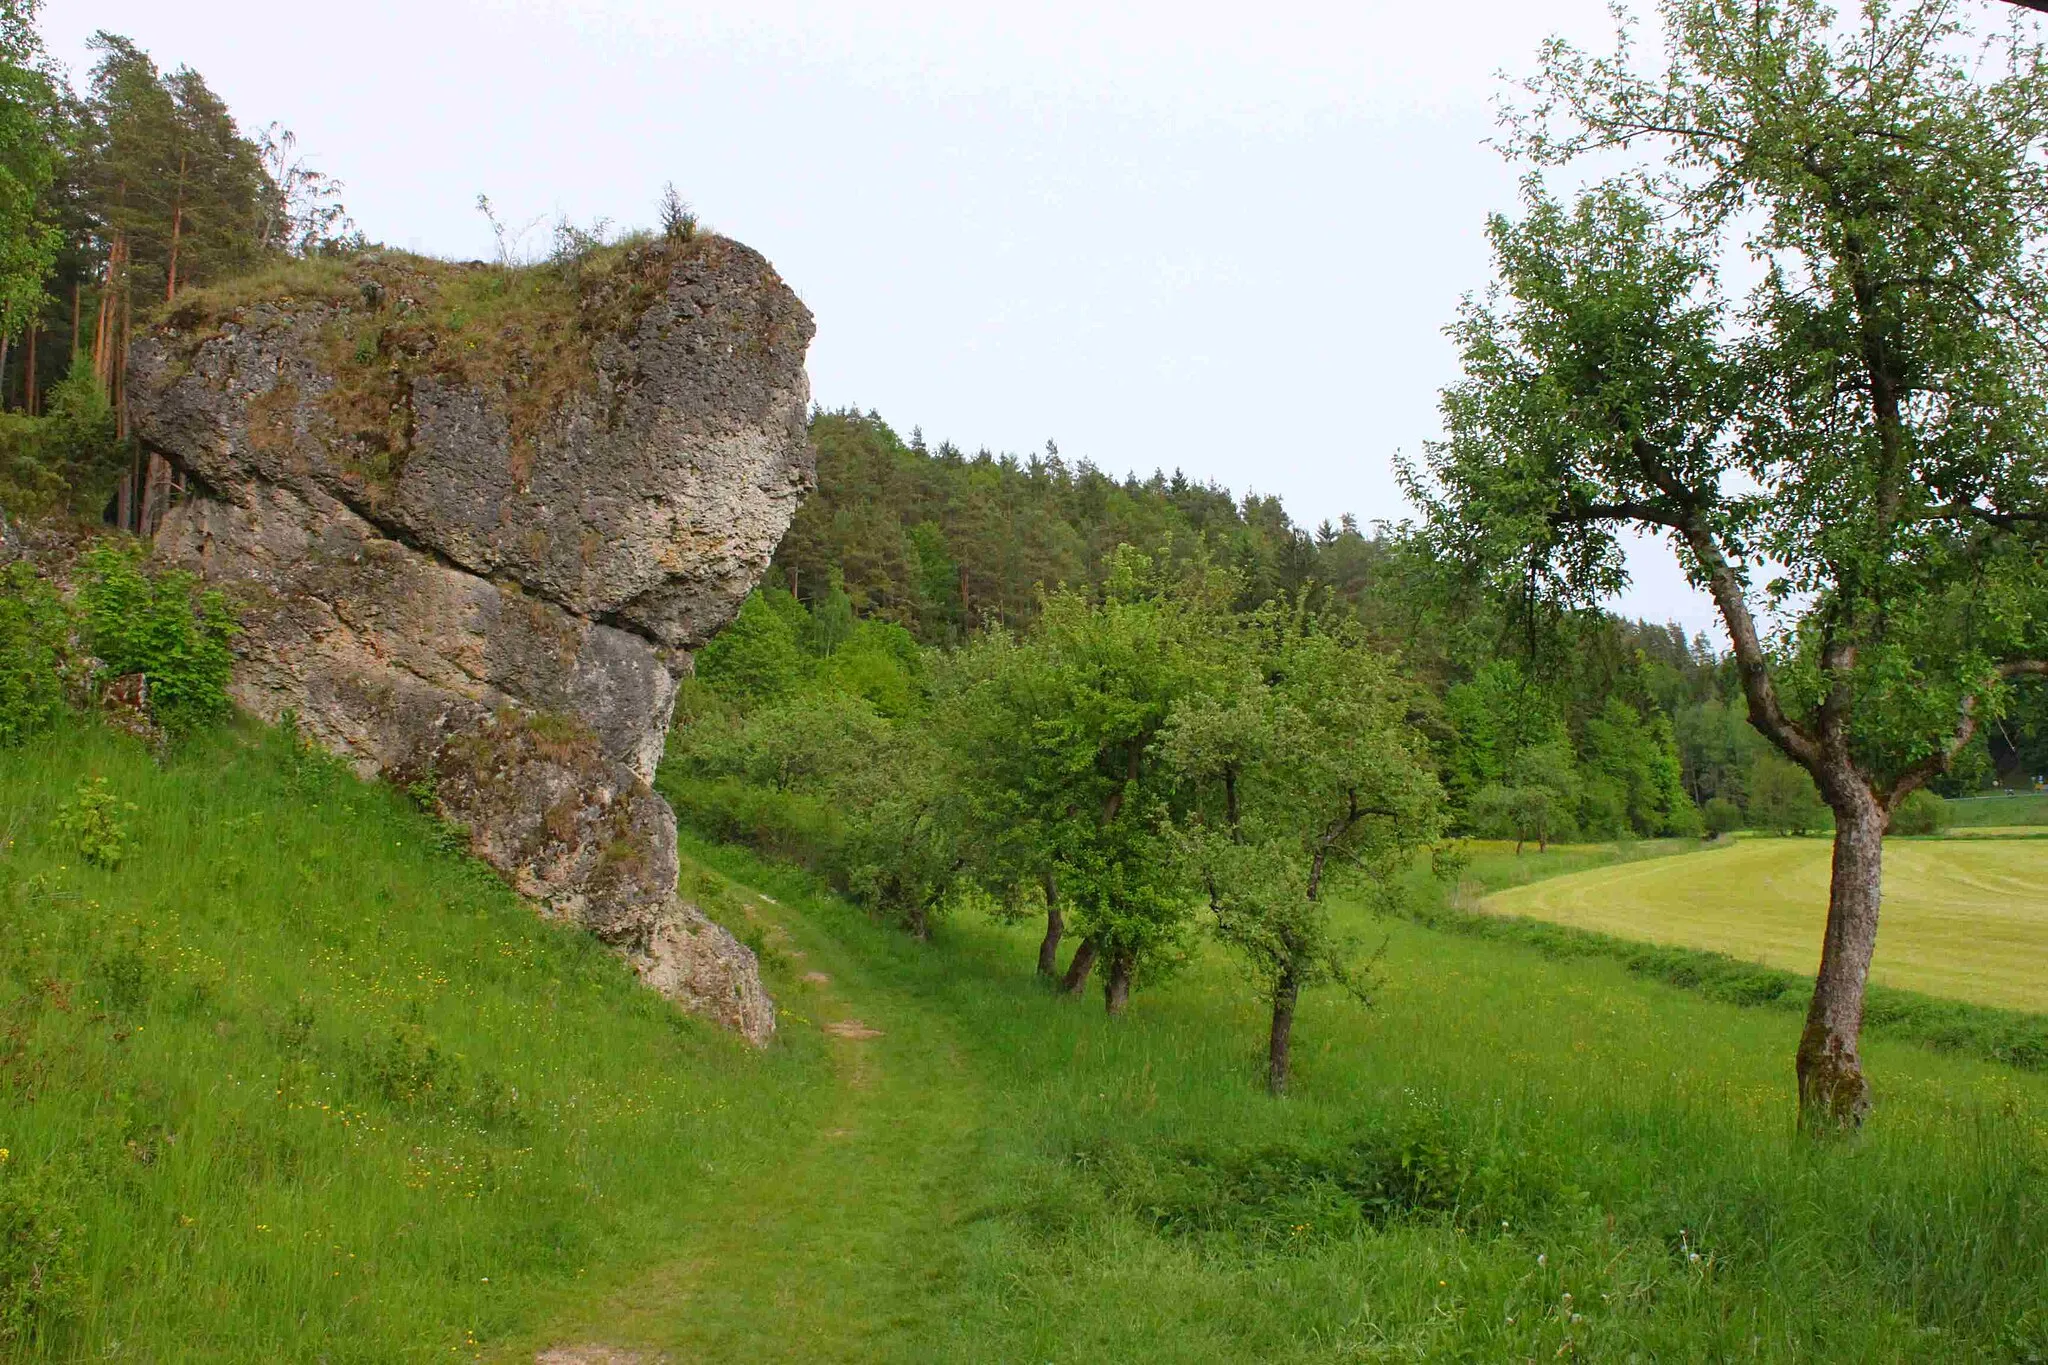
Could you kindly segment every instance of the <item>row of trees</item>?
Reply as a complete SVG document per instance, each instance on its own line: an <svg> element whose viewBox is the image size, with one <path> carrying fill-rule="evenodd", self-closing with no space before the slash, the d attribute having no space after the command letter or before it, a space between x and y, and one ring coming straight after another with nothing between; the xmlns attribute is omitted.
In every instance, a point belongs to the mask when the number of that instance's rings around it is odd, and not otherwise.
<svg viewBox="0 0 2048 1365"><path fill-rule="evenodd" d="M871 621L843 630L781 591L756 595L732 628L705 650L671 753L670 780L687 809L690 780L735 779L817 801L842 884L922 937L947 912L975 904L1007 917L1043 916L1038 972L1073 994L1099 973L1107 1011L1120 1015L1135 988L1168 975L1185 959L1203 922L1243 963L1270 1003L1269 1084L1286 1087L1296 1002L1303 990L1327 981L1363 993L1370 975L1327 911L1331 888L1357 884L1382 897L1444 825L1446 806L1419 727L1420 693L1394 662L1368 645L1354 620L1298 597L1237 611L1241 577L1202 558L1151 557L1121 546L1100 589L1064 589L1046 596L1025 631L986 630L955 651L917 650L902 627Z"/></svg>

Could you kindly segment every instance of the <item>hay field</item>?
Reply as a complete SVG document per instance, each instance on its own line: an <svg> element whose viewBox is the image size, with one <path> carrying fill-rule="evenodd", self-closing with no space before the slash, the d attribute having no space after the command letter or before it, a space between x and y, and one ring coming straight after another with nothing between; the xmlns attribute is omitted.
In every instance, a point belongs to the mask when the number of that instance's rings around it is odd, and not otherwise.
<svg viewBox="0 0 2048 1365"><path fill-rule="evenodd" d="M1655 942L1709 949L1788 970L1811 972L1817 964L1829 879L1830 843L1823 839L1744 838L1723 849L1601 868L1523 885L1486 898L1483 908ZM2048 1012L2048 840L1931 839L1887 841L1884 909L1872 978L1885 984L2005 1008Z"/></svg>

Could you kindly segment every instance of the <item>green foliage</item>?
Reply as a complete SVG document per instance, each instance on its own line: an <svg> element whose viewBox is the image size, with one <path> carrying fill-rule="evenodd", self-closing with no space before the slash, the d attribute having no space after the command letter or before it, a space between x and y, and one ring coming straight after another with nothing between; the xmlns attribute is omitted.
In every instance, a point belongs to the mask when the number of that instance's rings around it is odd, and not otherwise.
<svg viewBox="0 0 2048 1365"><path fill-rule="evenodd" d="M801 607L788 594L776 589L763 589L749 595L735 619L696 655L696 674L721 695L748 705L778 700L798 690L810 678L812 667L800 644L798 625L802 620Z"/></svg>
<svg viewBox="0 0 2048 1365"><path fill-rule="evenodd" d="M1701 810L1705 830L1718 838L1742 828L1744 819L1741 808L1731 799L1720 795L1709 800Z"/></svg>
<svg viewBox="0 0 2048 1365"><path fill-rule="evenodd" d="M163 71L149 55L127 38L102 31L89 44L100 54L92 70L82 138L88 151L78 169L82 191L95 221L126 240L130 263L116 287L135 291L144 301L164 298L174 269L181 286L202 284L257 264L268 246L261 228L277 191L256 143L241 132L224 102L190 66Z"/></svg>
<svg viewBox="0 0 2048 1365"><path fill-rule="evenodd" d="M62 240L50 196L58 172L63 136L60 105L48 58L34 29L39 0L9 0L0 7L0 338L14 340L35 318L46 300L44 281L54 264Z"/></svg>
<svg viewBox="0 0 2048 1365"><path fill-rule="evenodd" d="M1901 835L1930 835L1939 833L1948 826L1947 802L1934 792L1922 789L1909 794L1893 814L1888 832Z"/></svg>
<svg viewBox="0 0 2048 1365"><path fill-rule="evenodd" d="M1343 600L1356 601L1389 549L1362 534L1351 517L1321 541L1291 523L1276 498L1236 497L1222 487L1194 483L1179 473L1116 479L1084 460L1069 462L1055 448L1025 457L926 446L921 435L906 443L876 415L848 410L815 414L810 435L819 453L819 489L800 509L774 560L778 579L791 582L814 607L839 583L859 617L895 621L928 645L957 643L985 624L1021 631L1036 618L1043 595L1059 588L1098 589L1106 582L1118 546L1173 547L1165 553L1181 564L1204 555L1240 576L1235 605L1249 609L1315 581Z"/></svg>
<svg viewBox="0 0 2048 1365"><path fill-rule="evenodd" d="M1154 750L1177 703L1196 694L1215 677L1212 643L1228 627L1211 583L1178 580L1171 568L1124 546L1117 553L1101 599L1067 589L1048 598L1030 633L1019 642L991 633L965 650L944 717L963 802L984 833L971 842L989 859L986 874L1014 883L1055 878L1073 931L1096 944L1115 983L1167 975L1189 950L1192 929L1188 888L1167 827L1178 779Z"/></svg>
<svg viewBox="0 0 2048 1365"><path fill-rule="evenodd" d="M41 1172L24 1171L25 1157L0 1147L0 1343L23 1349L50 1338L59 1326L85 1306L87 1288L80 1243L82 1232L74 1209L60 1197L53 1180Z"/></svg>
<svg viewBox="0 0 2048 1365"><path fill-rule="evenodd" d="M132 816L136 808L132 802L124 802L106 788L105 777L96 777L79 785L70 799L58 808L52 825L60 840L89 865L108 870L116 869L133 848L123 814Z"/></svg>
<svg viewBox="0 0 2048 1365"><path fill-rule="evenodd" d="M130 445L117 437L116 415L88 364L74 360L69 374L44 395L44 416L0 413L0 499L12 515L35 515L64 505L79 513L96 513L105 502L128 459Z"/></svg>
<svg viewBox="0 0 2048 1365"><path fill-rule="evenodd" d="M226 691L235 659L229 644L239 629L225 597L217 590L200 590L193 575L172 569L151 576L142 572L142 547L103 540L82 556L78 601L85 638L108 678L140 673L148 677L152 712L169 733L184 734L224 719L231 710Z"/></svg>
<svg viewBox="0 0 2048 1365"><path fill-rule="evenodd" d="M60 665L68 643L69 617L53 587L35 574L31 566L20 561L0 567L0 748L17 744L54 724L64 704Z"/></svg>
<svg viewBox="0 0 2048 1365"><path fill-rule="evenodd" d="M1276 1013L1269 1085L1285 1088L1294 1005L1301 990L1331 980L1362 996L1367 985L1356 965L1356 946L1333 928L1325 898L1338 888L1363 883L1380 901L1390 900L1414 849L1435 839L1443 824L1441 789L1407 717L1412 693L1389 661L1365 648L1354 627L1274 610L1213 638L1221 678L1174 701L1158 754L1187 790L1177 833L1192 879L1206 893L1218 938L1240 956Z"/></svg>
<svg viewBox="0 0 2048 1365"><path fill-rule="evenodd" d="M1803 769L1774 753L1764 751L1756 758L1748 781L1749 799L1747 818L1751 827L1783 835L1803 835L1828 826L1829 814L1812 779Z"/></svg>

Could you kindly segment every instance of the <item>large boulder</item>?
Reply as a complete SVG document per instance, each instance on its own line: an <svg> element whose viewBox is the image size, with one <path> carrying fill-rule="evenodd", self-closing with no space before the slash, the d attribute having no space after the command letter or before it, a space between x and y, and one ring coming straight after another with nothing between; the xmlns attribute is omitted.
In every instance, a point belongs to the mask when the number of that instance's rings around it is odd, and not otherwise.
<svg viewBox="0 0 2048 1365"><path fill-rule="evenodd" d="M803 359L814 328L807 310L757 253L712 236L649 243L525 270L452 265L394 253L315 263L182 300L134 350L128 382L134 429L178 490L155 529L158 555L235 590L244 608L235 700L266 719L293 714L302 730L373 772L433 791L444 817L469 827L472 848L548 911L591 927L663 992L763 1042L774 1023L749 950L677 898L674 816L651 788L676 688L695 648L729 620L760 576L813 476Z"/></svg>

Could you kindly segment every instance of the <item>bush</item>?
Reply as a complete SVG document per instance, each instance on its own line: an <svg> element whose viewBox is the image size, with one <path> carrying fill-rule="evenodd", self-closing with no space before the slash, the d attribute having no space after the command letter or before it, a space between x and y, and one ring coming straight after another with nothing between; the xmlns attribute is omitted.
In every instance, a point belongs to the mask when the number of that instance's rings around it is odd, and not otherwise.
<svg viewBox="0 0 2048 1365"><path fill-rule="evenodd" d="M134 812L134 804L122 802L106 789L104 776L80 784L69 801L60 806L55 821L55 828L63 843L90 865L110 870L117 868L131 847L121 817L121 811Z"/></svg>
<svg viewBox="0 0 2048 1365"><path fill-rule="evenodd" d="M1701 813L1705 829L1714 836L1719 837L1740 829L1743 817L1740 807L1729 798L1716 796L1707 802Z"/></svg>
<svg viewBox="0 0 2048 1365"><path fill-rule="evenodd" d="M1828 828L1829 813L1810 775L1803 769L1774 752L1758 755L1750 773L1748 817L1752 827L1783 835L1804 835L1814 830Z"/></svg>
<svg viewBox="0 0 2048 1365"><path fill-rule="evenodd" d="M34 1341L49 1327L76 1312L85 1294L85 1280L81 1264L80 1234L70 1209L40 1182L13 1173L11 1154L0 1148L0 1343Z"/></svg>
<svg viewBox="0 0 2048 1365"><path fill-rule="evenodd" d="M0 747L13 746L53 725L64 703L59 669L68 634L68 614L52 586L38 577L28 564L18 562L0 569Z"/></svg>
<svg viewBox="0 0 2048 1365"><path fill-rule="evenodd" d="M0 414L0 498L13 513L35 515L68 503L75 510L94 513L102 505L127 462L129 444L117 436L115 414L89 367L75 364L69 376L48 390L45 416L33 418L18 414Z"/></svg>
<svg viewBox="0 0 2048 1365"><path fill-rule="evenodd" d="M145 674L149 683L151 706L158 722L175 735L224 719L231 709L226 690L235 659L228 643L239 630L225 598L216 590L199 591L194 577L181 571L166 571L152 578L142 573L140 545L105 541L90 549L82 559L83 578L78 598L87 644L102 662L106 677Z"/></svg>
<svg viewBox="0 0 2048 1365"><path fill-rule="evenodd" d="M1921 789L1912 791L1893 815L1888 832L1900 835L1930 835L1940 833L1949 823L1946 802L1934 792Z"/></svg>

